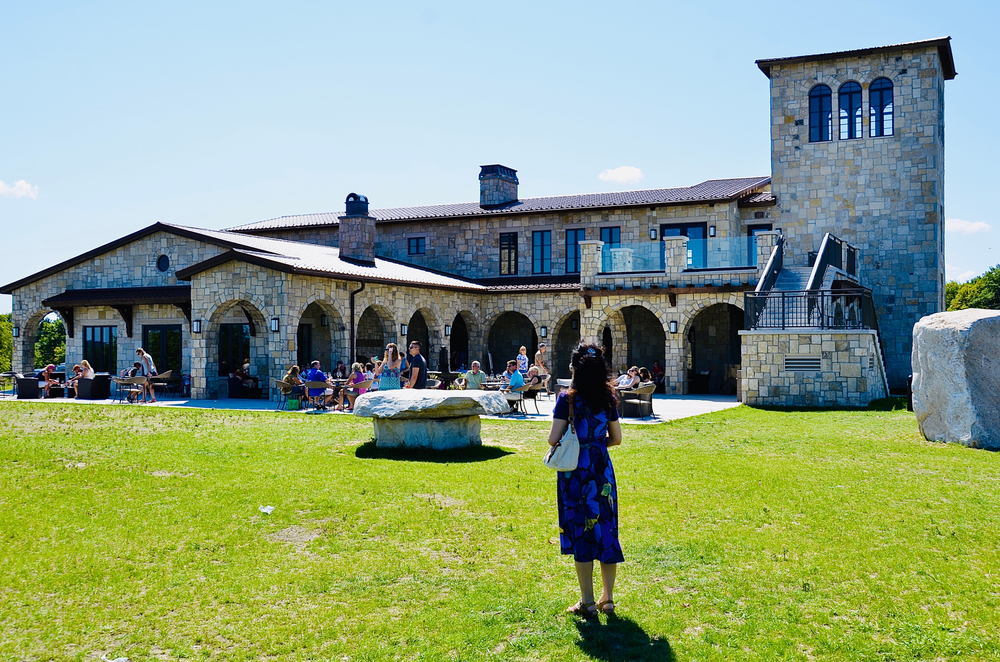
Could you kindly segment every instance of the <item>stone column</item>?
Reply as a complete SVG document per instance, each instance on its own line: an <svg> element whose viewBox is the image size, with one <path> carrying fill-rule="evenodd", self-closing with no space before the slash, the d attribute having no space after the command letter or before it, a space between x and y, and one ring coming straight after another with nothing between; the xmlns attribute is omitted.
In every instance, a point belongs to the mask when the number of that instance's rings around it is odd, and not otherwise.
<svg viewBox="0 0 1000 662"><path fill-rule="evenodd" d="M687 269L687 248L688 238L684 236L672 236L663 238L665 257L665 276L674 278L678 277L683 271Z"/></svg>
<svg viewBox="0 0 1000 662"><path fill-rule="evenodd" d="M598 240L584 240L579 243L581 254L580 275L582 289L593 289L595 286L595 277L600 271L603 242Z"/></svg>
<svg viewBox="0 0 1000 662"><path fill-rule="evenodd" d="M23 374L27 370L33 369L33 362L27 354L29 349L33 349L34 336L28 332L25 326L25 318L21 317L15 311L12 315L12 327L19 327L19 337L12 338L12 371Z"/></svg>

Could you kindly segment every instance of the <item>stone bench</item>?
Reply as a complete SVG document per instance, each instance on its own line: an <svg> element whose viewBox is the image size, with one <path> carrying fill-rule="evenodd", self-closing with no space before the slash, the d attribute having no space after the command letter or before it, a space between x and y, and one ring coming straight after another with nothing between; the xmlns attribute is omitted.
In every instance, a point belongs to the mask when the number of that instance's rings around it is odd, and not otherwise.
<svg viewBox="0 0 1000 662"><path fill-rule="evenodd" d="M474 390L460 391L402 389L382 392L376 391L359 396L355 402L354 415L373 418L377 448L417 448L443 450L481 445L481 414L487 415L507 413L509 409L505 395L499 392Z"/></svg>

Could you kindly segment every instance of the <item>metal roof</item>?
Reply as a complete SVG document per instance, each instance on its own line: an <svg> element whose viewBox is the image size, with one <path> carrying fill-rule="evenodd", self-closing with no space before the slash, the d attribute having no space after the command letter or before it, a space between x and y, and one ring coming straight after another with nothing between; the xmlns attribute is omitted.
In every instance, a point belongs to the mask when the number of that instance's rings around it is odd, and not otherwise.
<svg viewBox="0 0 1000 662"><path fill-rule="evenodd" d="M865 56L880 53L908 51L924 48L936 47L941 61L945 80L953 80L956 75L953 56L950 45L951 36L855 50L790 57L756 60L756 64L765 75L771 77L770 71L773 66L792 64L803 62L821 61Z"/></svg>
<svg viewBox="0 0 1000 662"><path fill-rule="evenodd" d="M710 180L688 187L654 189L532 198L484 208L475 202L370 210L369 214L379 223L448 218L513 215L518 214L668 204L691 204L724 201L736 199L771 182L768 177L756 177ZM343 212L325 212L309 214L285 216L229 228L233 232L252 232L335 225Z"/></svg>

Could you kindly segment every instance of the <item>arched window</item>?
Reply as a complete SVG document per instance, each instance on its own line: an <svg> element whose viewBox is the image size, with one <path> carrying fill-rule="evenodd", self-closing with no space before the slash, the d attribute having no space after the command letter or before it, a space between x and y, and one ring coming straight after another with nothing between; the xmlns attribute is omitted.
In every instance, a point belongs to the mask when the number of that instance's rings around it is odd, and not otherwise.
<svg viewBox="0 0 1000 662"><path fill-rule="evenodd" d="M870 135L874 137L889 136L893 135L893 84L888 78L879 78L871 83L869 104L870 110Z"/></svg>
<svg viewBox="0 0 1000 662"><path fill-rule="evenodd" d="M829 87L825 85L817 85L810 91L809 98L810 122L810 142L831 141L832 127L832 93Z"/></svg>
<svg viewBox="0 0 1000 662"><path fill-rule="evenodd" d="M863 137L862 126L862 88L857 82L847 82L840 87L839 95L840 139L854 139Z"/></svg>

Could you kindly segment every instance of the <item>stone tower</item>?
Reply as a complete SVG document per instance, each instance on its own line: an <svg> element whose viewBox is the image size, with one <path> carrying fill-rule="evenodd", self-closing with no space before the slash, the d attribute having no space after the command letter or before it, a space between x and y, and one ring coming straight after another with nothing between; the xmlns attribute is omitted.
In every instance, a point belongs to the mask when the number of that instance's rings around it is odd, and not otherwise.
<svg viewBox="0 0 1000 662"><path fill-rule="evenodd" d="M905 387L909 373L913 326L921 317L944 310L944 82L956 76L949 37L846 52L756 61L770 81L772 189L778 200L775 225L786 237L785 265L807 266L809 252L817 251L827 231L861 248L860 281L872 289L887 360L887 377L891 388Z"/></svg>

